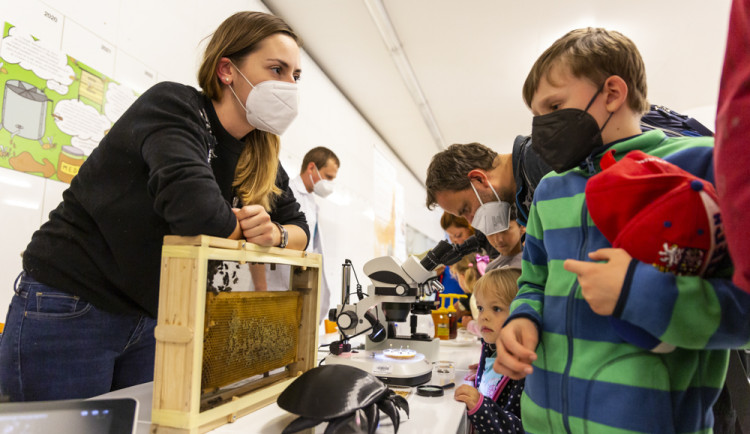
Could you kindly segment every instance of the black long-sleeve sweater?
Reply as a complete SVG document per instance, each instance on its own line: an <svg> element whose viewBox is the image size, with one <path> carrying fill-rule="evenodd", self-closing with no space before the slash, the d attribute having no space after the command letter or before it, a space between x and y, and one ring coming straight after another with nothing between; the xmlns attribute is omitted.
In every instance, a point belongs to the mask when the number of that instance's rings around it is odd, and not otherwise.
<svg viewBox="0 0 750 434"><path fill-rule="evenodd" d="M23 256L23 269L40 282L81 297L101 309L112 312L143 313L153 317L157 316L161 249L164 235L188 236L202 234L221 237L229 236L236 227L236 219L230 207L233 196L232 183L237 162L244 143L231 136L221 125L210 100L191 87L166 82L157 84L142 95L120 118L82 166L63 196L63 201L50 215L49 220L35 233ZM297 225L309 234L305 218L288 186L288 177L279 164L276 182L283 192L274 202L271 218L280 223Z"/></svg>

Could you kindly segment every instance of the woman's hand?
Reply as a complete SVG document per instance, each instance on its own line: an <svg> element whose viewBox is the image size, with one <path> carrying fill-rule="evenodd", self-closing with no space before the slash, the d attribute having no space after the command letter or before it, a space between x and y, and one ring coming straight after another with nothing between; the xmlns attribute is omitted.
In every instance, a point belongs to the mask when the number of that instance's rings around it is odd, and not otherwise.
<svg viewBox="0 0 750 434"><path fill-rule="evenodd" d="M249 242L262 246L279 246L281 237L280 231L274 222L272 222L270 216L262 206L258 205L248 205L239 209L233 208L236 217L243 237Z"/></svg>

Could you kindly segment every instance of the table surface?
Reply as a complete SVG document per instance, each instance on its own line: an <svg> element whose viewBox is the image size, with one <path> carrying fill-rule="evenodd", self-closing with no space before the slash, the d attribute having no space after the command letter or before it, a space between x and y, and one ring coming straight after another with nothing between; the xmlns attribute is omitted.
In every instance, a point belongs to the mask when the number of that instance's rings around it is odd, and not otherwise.
<svg viewBox="0 0 750 434"><path fill-rule="evenodd" d="M446 390L446 394L441 397L421 397L413 387L408 399L411 415L407 418L403 411L399 433L410 434L432 434L436 432L436 427L440 427L440 432L449 433L467 433L466 405L453 399L453 392L456 388ZM297 416L283 410L274 403L240 418L233 423L224 425L210 432L220 434L278 434ZM453 362L455 369L455 381L457 385L465 383L464 378L468 373L468 366L479 360L480 346L478 342L470 344L447 341L440 344L439 359ZM120 398L129 397L137 399L139 403L137 434L149 434L150 428L153 383L146 383L98 396L98 398ZM381 411L380 424L377 433L393 433L393 427L389 418ZM320 336L320 343L335 339L336 334ZM324 423L315 428L315 433L322 433L326 427ZM326 354L320 353L319 358Z"/></svg>

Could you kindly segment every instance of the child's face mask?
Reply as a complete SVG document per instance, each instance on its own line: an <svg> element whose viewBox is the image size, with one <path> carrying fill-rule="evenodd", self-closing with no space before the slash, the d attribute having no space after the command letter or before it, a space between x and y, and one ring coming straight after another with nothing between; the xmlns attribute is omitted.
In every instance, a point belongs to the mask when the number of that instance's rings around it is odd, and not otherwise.
<svg viewBox="0 0 750 434"><path fill-rule="evenodd" d="M534 117L532 123L532 135L531 146L539 155L555 172L561 173L576 167L586 159L594 150L603 146L601 132L609 121L613 113L611 113L600 130L596 119L587 112L603 88L604 83L593 96L584 110L573 108L560 109L547 114Z"/></svg>

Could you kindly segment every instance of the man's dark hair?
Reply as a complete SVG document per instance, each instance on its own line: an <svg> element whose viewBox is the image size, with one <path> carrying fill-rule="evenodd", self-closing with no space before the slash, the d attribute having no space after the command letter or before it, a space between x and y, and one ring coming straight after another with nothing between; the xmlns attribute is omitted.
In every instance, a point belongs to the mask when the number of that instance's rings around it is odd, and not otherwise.
<svg viewBox="0 0 750 434"><path fill-rule="evenodd" d="M314 163L319 170L324 167L330 159L340 168L340 161L333 151L325 147L320 146L312 149L304 156L300 173L304 173L310 162Z"/></svg>
<svg viewBox="0 0 750 434"><path fill-rule="evenodd" d="M492 169L494 161L498 154L488 147L478 143L471 143L467 144L452 144L445 150L434 155L427 170L426 184L427 196L426 204L429 209L433 209L437 203L435 196L439 191L458 191L470 188L470 181L467 175L471 170L478 169L488 171Z"/></svg>

